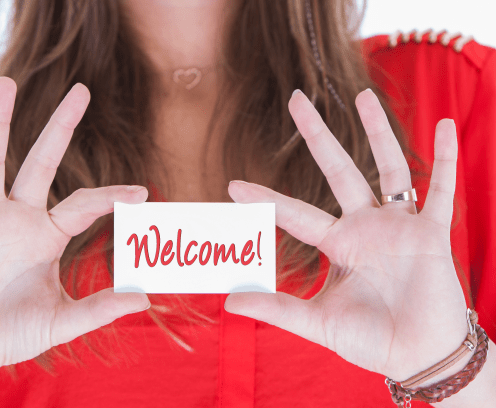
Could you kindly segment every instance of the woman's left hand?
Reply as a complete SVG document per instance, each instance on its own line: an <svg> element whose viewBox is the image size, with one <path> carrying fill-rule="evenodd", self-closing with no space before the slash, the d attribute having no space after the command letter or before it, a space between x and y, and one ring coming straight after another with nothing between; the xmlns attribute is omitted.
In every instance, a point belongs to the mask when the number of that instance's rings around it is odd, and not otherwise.
<svg viewBox="0 0 496 408"><path fill-rule="evenodd" d="M322 289L308 301L282 292L270 293L255 292L233 293L226 298L225 307L226 311L266 322L328 348L349 362L365 369L379 373L398 381L403 381L442 360L458 348L467 335L466 303L451 255L450 230L456 181L457 139L454 121L445 118L437 124L435 135L435 156L429 190L421 213L417 214L415 202L409 201L380 204L360 171L327 127L316 109L303 93L297 93L289 100L289 110L311 153L326 177L333 192L342 209L342 217L338 219L327 213L298 199L290 198L258 184L231 183L228 192L236 203L276 202L276 224L304 243L315 246L329 258L331 267ZM358 95L355 102L374 155L380 175L382 195L398 194L412 188L409 167L378 99L372 91L366 90Z"/></svg>

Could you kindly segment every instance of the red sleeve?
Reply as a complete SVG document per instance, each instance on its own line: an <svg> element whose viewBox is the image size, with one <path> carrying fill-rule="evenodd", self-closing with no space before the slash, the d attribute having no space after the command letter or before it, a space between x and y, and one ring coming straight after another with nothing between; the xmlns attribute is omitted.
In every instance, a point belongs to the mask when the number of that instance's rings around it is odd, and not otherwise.
<svg viewBox="0 0 496 408"><path fill-rule="evenodd" d="M372 79L385 95L386 101L404 128L408 146L432 168L424 169L412 160L408 160L411 169L432 170L434 158L434 141L436 124L443 118L454 119L457 128L458 148L456 198L450 238L453 252L460 263L459 277L469 284L480 324L491 339L496 340L496 258L494 254L496 229L496 113L496 50L473 41L467 42L459 53L454 48L456 37L447 45L441 44L441 35L432 44L429 40L429 35L424 35L420 43L416 43L412 37L405 43L400 43L394 47L389 46L387 35L378 35L365 40L361 46ZM416 188L418 198L417 207L420 214L429 188L430 174L427 179L419 180L412 176L412 184ZM468 307L468 293L462 284Z"/></svg>
<svg viewBox="0 0 496 408"><path fill-rule="evenodd" d="M492 50L481 67L469 118L462 129L462 142L459 150L465 163L467 212L468 216L468 236L471 271L471 283L476 309L479 315L479 323L492 339L496 339L496 187L496 50Z"/></svg>

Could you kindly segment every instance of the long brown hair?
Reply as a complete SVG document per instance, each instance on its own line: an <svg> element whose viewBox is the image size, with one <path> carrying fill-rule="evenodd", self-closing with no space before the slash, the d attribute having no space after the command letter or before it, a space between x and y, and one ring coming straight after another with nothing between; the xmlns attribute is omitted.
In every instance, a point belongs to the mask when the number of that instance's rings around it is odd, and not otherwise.
<svg viewBox="0 0 496 408"><path fill-rule="evenodd" d="M367 180L379 202L381 194L378 169L354 102L358 93L369 87L378 95L403 152L426 168L424 172L412 170L412 177L430 177L431 169L407 145L404 131L386 101L386 97L370 78L360 52L360 43L357 33L364 15L358 11L354 0L311 0L317 44L325 72L319 71L313 56L305 15L305 0L270 1L260 0L238 0L232 22L226 29L223 62L227 79L219 95L209 127L210 136L221 112L229 110L223 154L226 181L237 179L248 180L247 169L256 157L268 170L267 187L307 202L337 217L341 217L341 210L325 178L301 137L288 144L296 128L287 106L292 90L299 88L308 95L317 94L316 107L328 126ZM17 84L16 103L11 123L10 140L6 162L6 187L9 191L24 159L61 100L75 83L80 82L87 86L92 97L84 116L76 129L53 182L48 199L48 210L78 189L123 184L148 185L148 180L160 185L155 170L160 167L153 138L150 99L154 84L154 73L150 62L142 51L117 2L108 0L15 0L8 28L10 36L0 63L1 75L11 77ZM277 285L286 280L297 282L298 286L293 295L302 297L315 282L319 267L319 249L303 243L285 232L277 251ZM60 278L65 288L72 288L71 295L78 299L77 283L82 277L76 268L70 280L69 268L93 254L83 251L103 229L109 233L104 249L109 273L113 278L113 213L97 220L88 230L72 239L61 260ZM172 317L179 317L193 324L207 324L213 321L197 311L179 295L170 295L170 306L154 304L154 295L149 295L153 307L146 311L167 335L187 350L193 350L174 327ZM348 109L342 111L324 84L325 74ZM47 370L51 367L50 352L45 352L35 360ZM472 301L465 275L460 272L460 276ZM455 198L455 215L459 211Z"/></svg>

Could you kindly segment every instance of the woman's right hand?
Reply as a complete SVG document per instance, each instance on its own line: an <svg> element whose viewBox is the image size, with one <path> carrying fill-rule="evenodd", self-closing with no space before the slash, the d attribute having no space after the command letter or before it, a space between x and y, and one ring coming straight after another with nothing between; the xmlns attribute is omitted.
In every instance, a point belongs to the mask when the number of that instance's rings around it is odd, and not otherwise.
<svg viewBox="0 0 496 408"><path fill-rule="evenodd" d="M0 192L0 366L18 363L35 357L54 346L68 342L83 334L110 323L121 316L146 309L150 303L145 293L114 293L112 288L108 288L77 301L71 298L61 285L59 274L59 261L70 239L87 229L98 217L113 212L113 202L140 203L145 201L148 193L144 187L136 191L123 186L114 186L91 189L79 189L47 212L47 199L50 186L76 126L80 121L88 105L90 98L89 90L79 82L69 92L56 110L31 149L18 174L7 199L3 187ZM0 185L5 186L5 160L10 126L17 87L14 81L7 77L0 77Z"/></svg>

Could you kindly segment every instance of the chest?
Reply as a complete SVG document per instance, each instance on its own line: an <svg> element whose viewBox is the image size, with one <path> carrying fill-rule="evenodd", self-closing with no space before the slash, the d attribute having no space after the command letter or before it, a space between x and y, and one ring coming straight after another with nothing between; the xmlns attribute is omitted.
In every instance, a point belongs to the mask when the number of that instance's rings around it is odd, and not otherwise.
<svg viewBox="0 0 496 408"><path fill-rule="evenodd" d="M224 147L220 139L220 133L213 133L208 147L204 146L206 129L200 124L194 129L185 129L169 128L162 138L160 154L164 168L162 172L162 191L167 191L167 200L173 202L233 202L228 193L229 180L221 160L224 153ZM270 171L262 168L258 160L246 156L247 168L245 181L268 186Z"/></svg>

